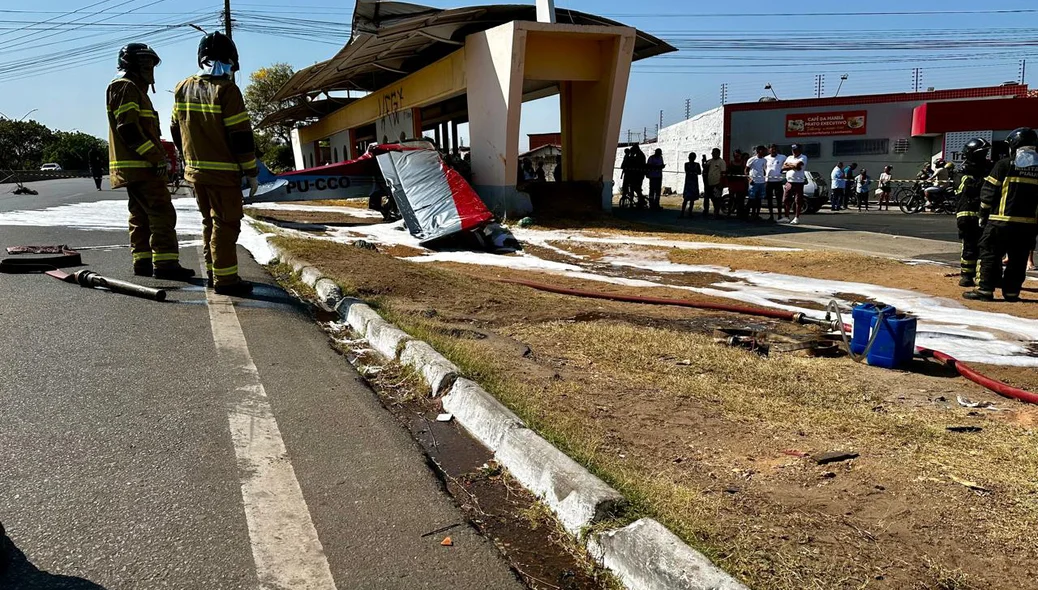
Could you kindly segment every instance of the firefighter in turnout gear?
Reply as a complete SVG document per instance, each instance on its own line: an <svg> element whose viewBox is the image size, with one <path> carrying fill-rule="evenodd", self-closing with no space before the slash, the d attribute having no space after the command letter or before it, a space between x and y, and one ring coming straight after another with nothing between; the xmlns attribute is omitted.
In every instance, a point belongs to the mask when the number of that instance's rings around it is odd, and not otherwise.
<svg viewBox="0 0 1038 590"><path fill-rule="evenodd" d="M180 266L177 237L175 231L176 215L166 183L169 163L161 144L159 121L148 94L148 88L154 84L154 68L161 62L158 56L147 44L131 43L119 50L118 67L124 74L111 82L107 89L106 97L109 125L110 180L112 188L126 187L128 196L129 225L134 274L169 280L185 280L195 275L194 271Z"/></svg>
<svg viewBox="0 0 1038 590"><path fill-rule="evenodd" d="M975 286L979 253L979 242L982 232L979 221L980 195L984 179L991 169L987 156L991 146L987 140L975 138L968 141L962 151L964 163L961 169L962 176L958 191L956 210L958 233L961 242L960 273L959 287L971 287Z"/></svg>
<svg viewBox="0 0 1038 590"><path fill-rule="evenodd" d="M179 83L176 88L171 134L185 161L185 179L193 184L196 199L203 218L204 256L211 286L220 294L243 296L251 293L252 285L239 278L236 251L236 244L243 214L242 178L247 181L253 193L256 189L258 172L252 128L241 92L233 80L233 73L239 69L237 49L231 40L220 32L205 35L198 46L198 64L201 69L197 74Z"/></svg>
<svg viewBox="0 0 1038 590"><path fill-rule="evenodd" d="M1038 230L1038 136L1031 128L1020 128L1011 132L1006 141L1012 151L1010 156L997 162L982 186L980 215L983 231L980 242L979 288L962 294L966 299L992 301L996 288L1001 288L1004 300L1012 302L1019 301L1020 290L1025 279L1028 253L1034 245ZM1002 259L1005 255L1008 259L1003 271Z"/></svg>

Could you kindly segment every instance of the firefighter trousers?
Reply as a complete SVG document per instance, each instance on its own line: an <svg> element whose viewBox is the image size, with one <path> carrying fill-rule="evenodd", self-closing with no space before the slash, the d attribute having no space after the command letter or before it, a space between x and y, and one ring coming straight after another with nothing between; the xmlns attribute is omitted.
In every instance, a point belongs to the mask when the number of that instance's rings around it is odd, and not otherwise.
<svg viewBox="0 0 1038 590"><path fill-rule="evenodd" d="M1029 252L1033 248L1038 230L1038 225L1018 223L997 224L989 222L984 228L980 243L980 272L979 291L992 294L996 288L1001 288L1003 297L1018 296L1026 276L1026 268ZM1008 260L1003 272L1002 259L1007 256Z"/></svg>
<svg viewBox="0 0 1038 590"><path fill-rule="evenodd" d="M175 231L176 221L176 213L171 200L171 196L163 180L157 178L151 180L132 182L127 185L129 217L129 227L131 250L135 267L147 267L153 264L157 267L169 267L179 265L178 239Z"/></svg>
<svg viewBox="0 0 1038 590"><path fill-rule="evenodd" d="M239 282L236 249L236 244L240 231L241 220L243 216L243 198L241 190L234 187L207 185L195 183L194 188L195 196L203 221L203 229L204 257L207 271L211 271L216 285L220 286L233 284Z"/></svg>
<svg viewBox="0 0 1038 590"><path fill-rule="evenodd" d="M982 233L977 216L967 216L957 217L958 234L961 244L960 273L963 278L976 279L979 256L979 243Z"/></svg>

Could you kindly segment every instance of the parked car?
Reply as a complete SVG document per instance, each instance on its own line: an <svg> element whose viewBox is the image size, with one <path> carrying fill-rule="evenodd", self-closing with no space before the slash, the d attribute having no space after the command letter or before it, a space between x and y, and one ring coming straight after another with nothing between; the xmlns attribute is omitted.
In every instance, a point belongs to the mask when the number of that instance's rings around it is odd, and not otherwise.
<svg viewBox="0 0 1038 590"><path fill-rule="evenodd" d="M824 178L820 173L813 171L807 171L807 183L804 188L805 198L807 207L806 213L817 213L829 200L829 188Z"/></svg>
<svg viewBox="0 0 1038 590"><path fill-rule="evenodd" d="M63 171L60 165L56 163L46 163L41 166L40 171Z"/></svg>

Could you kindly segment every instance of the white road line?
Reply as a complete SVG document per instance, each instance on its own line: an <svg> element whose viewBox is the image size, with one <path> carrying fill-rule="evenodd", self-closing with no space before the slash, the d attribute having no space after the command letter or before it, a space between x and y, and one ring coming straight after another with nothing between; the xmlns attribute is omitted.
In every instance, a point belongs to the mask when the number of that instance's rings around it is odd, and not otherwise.
<svg viewBox="0 0 1038 590"><path fill-rule="evenodd" d="M207 290L207 300L220 369L230 372L237 387L228 405L229 425L238 465L244 509L260 588L264 590L336 590L335 582L283 441L270 404L249 351L232 300Z"/></svg>

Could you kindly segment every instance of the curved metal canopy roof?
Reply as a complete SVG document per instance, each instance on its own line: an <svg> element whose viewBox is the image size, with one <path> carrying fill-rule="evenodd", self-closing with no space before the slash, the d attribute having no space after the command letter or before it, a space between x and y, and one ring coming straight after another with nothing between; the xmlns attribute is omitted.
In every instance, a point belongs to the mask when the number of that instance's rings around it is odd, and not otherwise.
<svg viewBox="0 0 1038 590"><path fill-rule="evenodd" d="M465 37L512 21L536 21L535 5L493 5L448 9L441 9L400 2L384 2L373 0L357 0L354 16L351 40L332 58L299 71L280 89L274 100L283 100L317 93L347 90L373 91L386 86L444 57L464 44ZM674 51L675 47L638 30L633 59L638 60ZM576 25L625 26L620 23L598 16L566 9L557 9L557 22Z"/></svg>

